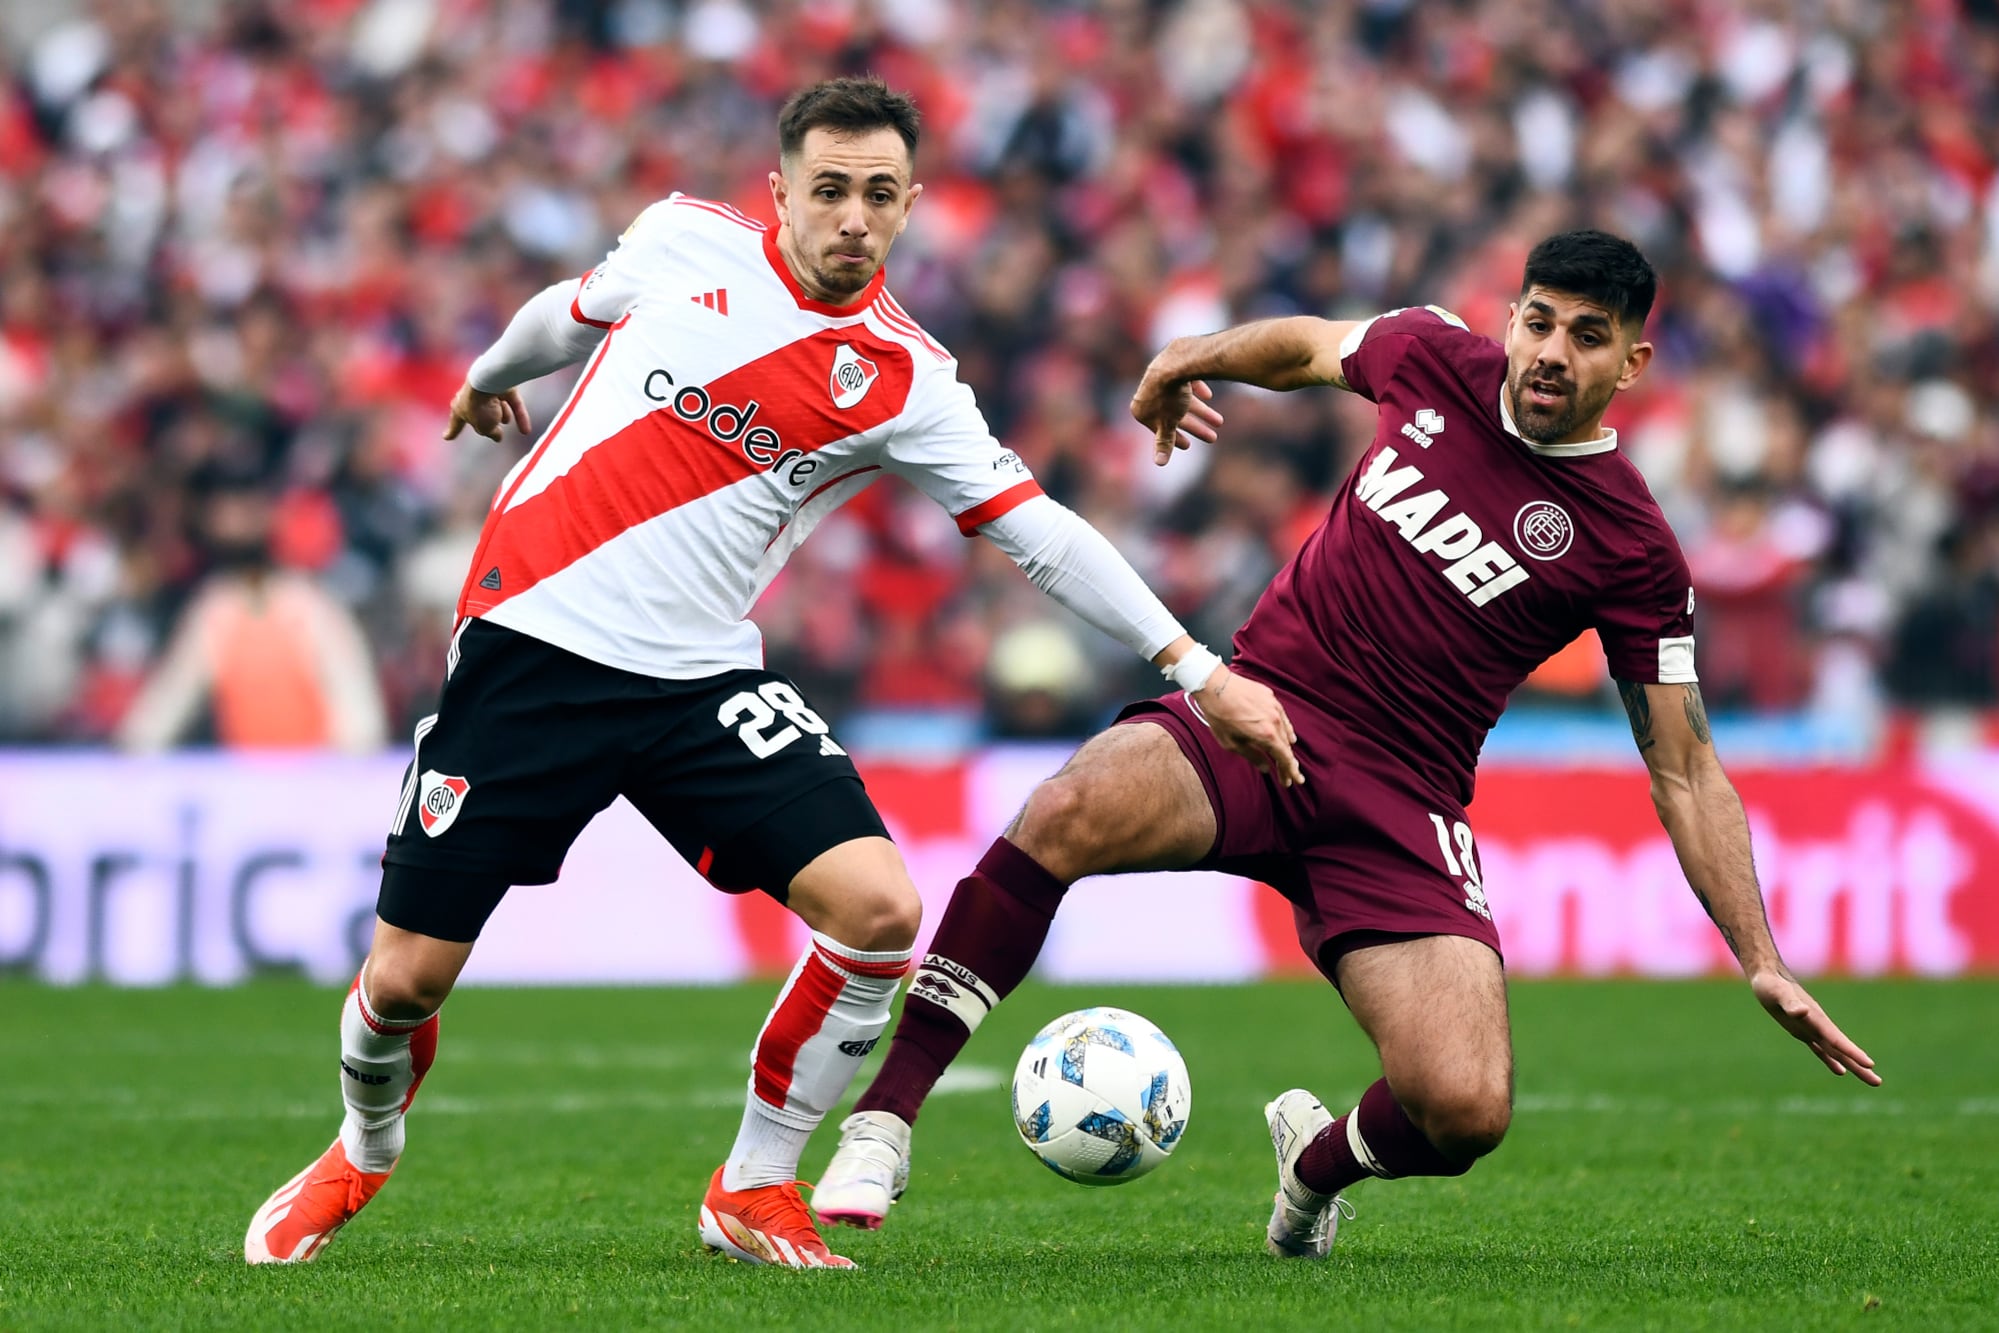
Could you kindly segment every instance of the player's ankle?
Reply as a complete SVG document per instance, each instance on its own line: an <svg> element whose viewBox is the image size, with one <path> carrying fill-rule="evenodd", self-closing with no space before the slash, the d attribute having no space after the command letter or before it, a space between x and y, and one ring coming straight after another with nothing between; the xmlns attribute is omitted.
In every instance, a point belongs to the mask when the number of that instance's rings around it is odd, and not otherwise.
<svg viewBox="0 0 1999 1333"><path fill-rule="evenodd" d="M357 1170L370 1174L382 1174L392 1170L403 1153L406 1139L405 1118L400 1111L385 1119L371 1120L363 1119L350 1109L343 1122L340 1132L340 1139L350 1164Z"/></svg>

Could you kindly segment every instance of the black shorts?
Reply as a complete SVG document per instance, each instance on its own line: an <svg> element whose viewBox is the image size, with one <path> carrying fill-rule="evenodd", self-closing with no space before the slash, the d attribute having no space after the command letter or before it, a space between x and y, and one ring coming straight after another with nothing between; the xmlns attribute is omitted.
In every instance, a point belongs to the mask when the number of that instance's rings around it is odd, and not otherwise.
<svg viewBox="0 0 1999 1333"><path fill-rule="evenodd" d="M762 889L782 901L795 874L823 851L853 838L888 835L849 757L789 680L766 670L737 669L694 680L658 679L605 666L504 627L475 619L463 629L436 715L420 725L384 856L384 886L378 910L388 923L442 938L471 940L508 885L552 883L570 846L591 818L622 794L712 885L733 893Z"/></svg>

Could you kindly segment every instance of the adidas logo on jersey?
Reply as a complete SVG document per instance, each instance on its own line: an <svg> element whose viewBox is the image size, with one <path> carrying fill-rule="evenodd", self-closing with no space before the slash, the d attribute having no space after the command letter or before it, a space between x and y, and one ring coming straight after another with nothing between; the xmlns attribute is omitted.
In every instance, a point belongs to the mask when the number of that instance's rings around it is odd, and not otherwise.
<svg viewBox="0 0 1999 1333"><path fill-rule="evenodd" d="M725 317L729 314L727 289L723 288L690 297L692 303L700 305Z"/></svg>
<svg viewBox="0 0 1999 1333"><path fill-rule="evenodd" d="M1416 413L1412 422L1404 424L1400 433L1423 448L1431 448L1435 436L1442 433L1446 424L1443 416L1427 406Z"/></svg>
<svg viewBox="0 0 1999 1333"><path fill-rule="evenodd" d="M1423 479L1423 472L1413 465L1397 468L1398 455L1393 448L1384 446L1354 484L1354 497L1396 527L1401 537L1417 551L1447 562L1440 572L1475 606L1482 606L1530 578L1528 572L1502 545L1485 539L1481 527L1462 510L1437 519L1451 501L1441 489L1430 489L1404 499L1400 497Z"/></svg>
<svg viewBox="0 0 1999 1333"><path fill-rule="evenodd" d="M484 575L478 583L481 588L493 591L499 591L503 588L499 566L495 566Z"/></svg>

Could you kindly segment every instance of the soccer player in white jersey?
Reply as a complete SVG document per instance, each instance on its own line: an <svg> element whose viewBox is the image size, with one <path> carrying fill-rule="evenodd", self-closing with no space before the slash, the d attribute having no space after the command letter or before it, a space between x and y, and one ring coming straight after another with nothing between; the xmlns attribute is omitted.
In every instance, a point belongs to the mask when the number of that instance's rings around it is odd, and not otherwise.
<svg viewBox="0 0 1999 1333"><path fill-rule="evenodd" d="M725 891L763 890L796 911L814 933L758 1036L741 1132L699 1210L703 1241L740 1260L804 1268L851 1267L820 1239L795 1182L802 1147L883 1031L919 925L919 896L845 752L793 684L765 668L749 608L819 518L888 472L905 478L1008 553L1037 585L1197 694L1218 735L1249 760L1295 780L1289 723L1270 689L1235 677L1189 637L1103 537L1041 492L1018 458L992 438L952 359L886 293L883 261L922 189L912 179L919 120L913 103L876 80L836 79L800 92L780 114L780 169L769 177L779 225L771 229L722 204L675 195L647 209L597 269L534 297L468 372L445 433L531 428L516 385L587 357L589 363L556 420L499 488L467 576L438 714L421 722L385 854L374 945L342 1006L339 1071L346 1115L333 1145L256 1210L244 1246L249 1262L307 1262L381 1188L403 1152L405 1113L437 1049L438 1013L486 920L511 884L548 884L585 823L621 793L710 881ZM1187 429L1210 440L1220 416L1204 409ZM557 1075L542 1072L529 1092L556 1100Z"/></svg>

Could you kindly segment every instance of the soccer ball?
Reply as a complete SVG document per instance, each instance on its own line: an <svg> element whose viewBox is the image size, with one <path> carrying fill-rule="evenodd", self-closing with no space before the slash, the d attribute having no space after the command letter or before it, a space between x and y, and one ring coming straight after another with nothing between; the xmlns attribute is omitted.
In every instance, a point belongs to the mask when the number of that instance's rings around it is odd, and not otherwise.
<svg viewBox="0 0 1999 1333"><path fill-rule="evenodd" d="M1065 1015L1045 1026L1027 1046L1016 1067L1011 1087L1014 1122L1022 1139L1043 1164L1069 1180L1088 1185L1117 1185L1149 1173L1170 1155L1184 1134L1191 1108L1191 1089L1185 1064L1172 1042L1158 1027L1136 1014L1112 1007L1093 1007Z"/></svg>

